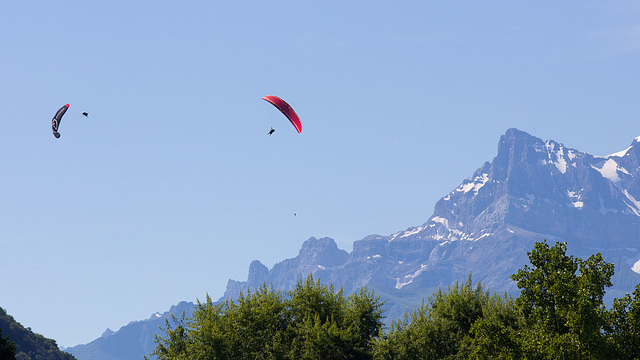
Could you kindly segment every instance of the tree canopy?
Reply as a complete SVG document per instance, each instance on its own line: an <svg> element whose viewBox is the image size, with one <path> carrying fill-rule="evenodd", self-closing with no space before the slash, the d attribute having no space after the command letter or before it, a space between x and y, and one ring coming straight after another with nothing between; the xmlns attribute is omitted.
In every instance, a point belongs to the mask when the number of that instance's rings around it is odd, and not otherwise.
<svg viewBox="0 0 640 360"><path fill-rule="evenodd" d="M557 242L552 246L544 241L537 242L528 254L530 263L511 276L521 291L516 299L507 294L490 293L479 283L473 284L471 274L463 284L456 283L445 291L440 290L431 296L419 307L393 323L388 329L383 327L383 302L372 292L365 289L345 297L341 289L336 292L332 285L324 285L310 275L305 281L300 280L292 291L281 293L265 286L239 295L237 299L214 304L208 296L203 304L199 302L192 318L167 318L164 337L156 337L157 347L153 354L162 360L175 359L491 359L640 359L640 283L632 293L615 300L610 310L602 303L606 288L610 286L615 266L606 262L598 252L585 260L568 255L566 244Z"/></svg>
<svg viewBox="0 0 640 360"><path fill-rule="evenodd" d="M7 360L14 360L15 358L15 345L14 343L10 341L8 337L4 337L2 336L2 332L0 329L0 359Z"/></svg>
<svg viewBox="0 0 640 360"><path fill-rule="evenodd" d="M208 295L204 303L198 303L191 319L175 318L166 321L165 337L156 337L157 347L153 354L160 359L328 359L371 359L372 339L378 335L383 325L382 304L377 297L365 289L346 297L341 290L335 292L332 285L324 285L310 275L304 282L300 280L292 291L283 294L264 285L252 292L241 293L237 299L214 304Z"/></svg>

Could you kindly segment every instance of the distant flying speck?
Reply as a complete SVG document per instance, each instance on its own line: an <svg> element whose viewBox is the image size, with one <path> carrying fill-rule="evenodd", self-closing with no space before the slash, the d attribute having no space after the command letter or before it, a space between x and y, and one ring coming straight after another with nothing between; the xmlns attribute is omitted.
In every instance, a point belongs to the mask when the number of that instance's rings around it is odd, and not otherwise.
<svg viewBox="0 0 640 360"><path fill-rule="evenodd" d="M88 112L83 112L82 115L85 115L83 116L88 117Z"/></svg>

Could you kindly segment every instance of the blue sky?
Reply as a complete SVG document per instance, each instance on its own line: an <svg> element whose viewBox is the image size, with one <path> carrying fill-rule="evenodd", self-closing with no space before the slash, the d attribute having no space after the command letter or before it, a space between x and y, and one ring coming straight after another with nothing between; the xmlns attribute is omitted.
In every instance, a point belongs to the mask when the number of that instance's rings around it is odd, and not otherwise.
<svg viewBox="0 0 640 360"><path fill-rule="evenodd" d="M499 138L511 126L599 156L625 149L640 132L640 1L517 1L352 1L302 2L226 1L6 1L0 3L0 102L3 131L0 185L0 305L24 325L69 347L94 340L108 327L115 331L130 321L143 319L180 301L221 297L228 279L245 280L249 263L256 259L269 266L296 255L303 241L310 237L333 237L341 248L351 251L352 242L372 233L386 235L424 223L432 213L435 202L495 155ZM292 105L304 123L301 135L261 96L278 94ZM71 105L60 126L61 139L53 138L49 123L56 110L66 103Z"/></svg>

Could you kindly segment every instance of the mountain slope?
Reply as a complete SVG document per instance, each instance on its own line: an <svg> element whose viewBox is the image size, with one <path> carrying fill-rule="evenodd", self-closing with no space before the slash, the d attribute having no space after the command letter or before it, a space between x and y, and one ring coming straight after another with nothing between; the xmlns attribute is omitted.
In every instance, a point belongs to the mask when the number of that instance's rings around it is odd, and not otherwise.
<svg viewBox="0 0 640 360"><path fill-rule="evenodd" d="M366 286L386 300L387 320L397 318L417 305L439 287L446 288L458 280L464 281L470 273L488 289L499 292L506 291L517 295L517 287L509 277L528 262L527 252L531 250L535 241L567 241L569 252L581 258L600 251L606 260L615 264L614 286L607 290L608 301L632 290L640 279L640 138L635 138L629 148L608 156L595 156L570 148L551 140L545 141L515 129L509 129L499 140L497 157L483 165L457 187L435 204L434 213L424 224L389 235L371 235L354 243L352 253L338 249L334 241L328 238L311 238L304 242L297 257L284 260L269 269L257 260L251 263L247 281L229 280L226 291L220 300L235 297L241 291L254 288L265 282L277 289L290 290L298 279L312 273L323 282L341 286L347 294ZM80 360L95 360L104 358L81 356L71 347ZM135 333L134 338L149 338L149 334ZM124 327L115 334L128 333L131 329ZM127 359L131 357L115 357L107 359Z"/></svg>
<svg viewBox="0 0 640 360"><path fill-rule="evenodd" d="M17 321L2 308L0 308L0 331L2 337L6 337L15 344L15 351L16 359L31 359L70 360L76 359L71 354L61 351L54 340L46 338L42 335L33 333L30 329L25 327Z"/></svg>

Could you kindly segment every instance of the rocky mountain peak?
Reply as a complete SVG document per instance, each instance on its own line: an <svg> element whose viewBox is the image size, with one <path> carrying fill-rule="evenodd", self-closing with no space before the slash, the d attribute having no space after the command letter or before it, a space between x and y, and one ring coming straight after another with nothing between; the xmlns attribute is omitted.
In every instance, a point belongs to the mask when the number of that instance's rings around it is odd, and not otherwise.
<svg viewBox="0 0 640 360"><path fill-rule="evenodd" d="M527 163L531 164L536 162L540 156L539 152L544 148L544 141L532 136L525 132L513 128L508 130L500 139L498 145L498 153L494 161L494 176L497 178L507 178L507 172L515 166L519 164Z"/></svg>
<svg viewBox="0 0 640 360"><path fill-rule="evenodd" d="M302 262L318 265L325 267L334 267L343 264L346 260L348 256L347 252L338 248L337 245L333 239L326 237L318 239L314 237L311 237L303 243L298 256Z"/></svg>
<svg viewBox="0 0 640 360"><path fill-rule="evenodd" d="M250 263L247 281L247 283L253 286L259 286L263 282L264 282L267 276L269 271L268 267L263 264L257 260L255 260Z"/></svg>
<svg viewBox="0 0 640 360"><path fill-rule="evenodd" d="M115 333L114 331L109 328L108 328L102 333L101 338L105 338L110 336Z"/></svg>
<svg viewBox="0 0 640 360"><path fill-rule="evenodd" d="M615 229L624 228L631 233L640 233L640 137L636 138L626 150L604 157L591 155L565 146L561 143L551 140L544 141L517 129L510 129L499 139L497 156L475 171L473 175L436 203L433 216L422 226L397 234L395 238L414 236L442 241L475 240L494 234L500 226L513 225L529 231L567 238L576 236L587 245L603 241L617 241L624 235ZM611 226L622 223L626 226Z"/></svg>

